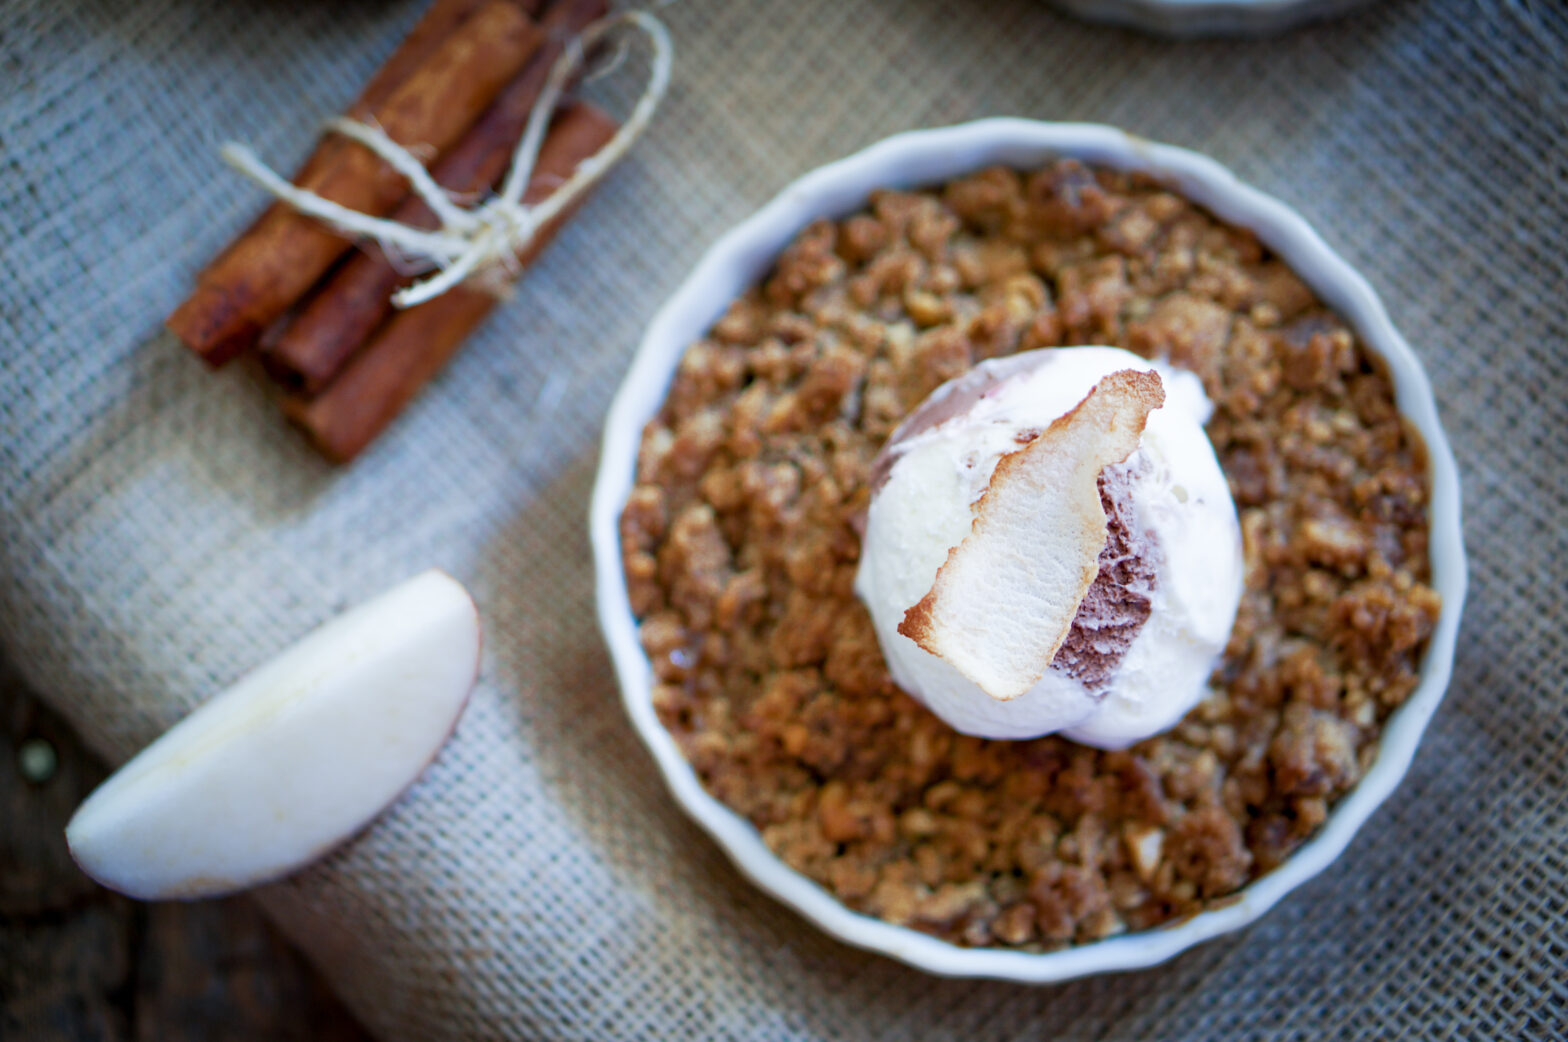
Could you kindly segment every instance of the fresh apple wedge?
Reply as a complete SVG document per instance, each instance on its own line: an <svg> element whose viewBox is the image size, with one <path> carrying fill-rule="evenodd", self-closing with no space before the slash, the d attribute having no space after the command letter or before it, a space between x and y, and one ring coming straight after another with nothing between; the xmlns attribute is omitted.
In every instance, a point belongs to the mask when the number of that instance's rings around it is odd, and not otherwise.
<svg viewBox="0 0 1568 1042"><path fill-rule="evenodd" d="M478 674L481 633L476 607L464 587L443 572L429 570L327 623L190 714L104 782L80 807L65 830L71 852L85 872L111 889L142 899L199 898L233 892L283 875L323 855L365 826L409 786L437 753L454 727Z"/></svg>

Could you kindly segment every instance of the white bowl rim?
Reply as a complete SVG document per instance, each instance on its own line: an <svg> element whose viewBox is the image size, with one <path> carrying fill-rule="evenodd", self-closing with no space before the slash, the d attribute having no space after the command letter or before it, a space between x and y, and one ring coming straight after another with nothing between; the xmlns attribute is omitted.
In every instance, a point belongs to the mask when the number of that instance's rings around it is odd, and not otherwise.
<svg viewBox="0 0 1568 1042"><path fill-rule="evenodd" d="M678 802L754 883L844 942L896 958L932 974L1043 983L1155 965L1204 940L1244 927L1332 862L1405 775L1421 735L1448 685L1466 585L1458 473L1423 369L1370 286L1288 206L1240 182L1217 162L1184 148L1155 144L1104 125L993 118L942 128L901 133L806 174L716 242L653 319L608 413L590 511L598 612L628 713ZM622 568L618 518L633 483L642 428L660 407L680 356L771 263L786 243L813 218L845 215L863 205L873 188L935 185L992 164L1029 169L1059 156L1160 175L1179 192L1229 222L1250 228L1352 326L1391 371L1399 408L1425 439L1431 473L1430 540L1433 585L1443 598L1443 609L1423 660L1418 688L1386 723L1375 763L1314 836L1279 867L1244 887L1232 903L1165 926L1046 953L962 947L854 912L767 849L755 827L706 792L652 708L650 665L638 641Z"/></svg>
<svg viewBox="0 0 1568 1042"><path fill-rule="evenodd" d="M1211 36L1257 37L1281 32L1305 23L1346 14L1370 0L1053 0L1056 6L1086 21L1130 27L1145 32L1178 39Z"/></svg>

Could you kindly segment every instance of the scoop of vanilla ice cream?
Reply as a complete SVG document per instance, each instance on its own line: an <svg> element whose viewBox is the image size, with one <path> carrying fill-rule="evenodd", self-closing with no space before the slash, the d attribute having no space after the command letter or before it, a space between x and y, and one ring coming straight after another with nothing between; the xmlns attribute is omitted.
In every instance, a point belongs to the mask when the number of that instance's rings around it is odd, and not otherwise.
<svg viewBox="0 0 1568 1042"><path fill-rule="evenodd" d="M1077 347L1031 351L987 362L939 388L894 432L873 466L872 493L855 590L869 610L894 681L959 731L981 737L1018 739L1056 733L1105 749L1121 748L1170 727L1202 697L1209 674L1228 639L1242 591L1242 545L1234 504L1203 425L1212 410L1197 376L1115 348ZM926 595L949 552L971 532L974 505L986 490L1000 458L1021 448L1082 401L1103 377L1124 369L1157 372L1164 386L1166 404L1150 413L1138 448L1129 458L1101 471L1100 490L1108 521L1107 549L1101 551L1098 576L1080 605L1067 638L1039 682L1021 696L1005 701L993 698L951 665L897 631L907 611ZM1018 609L999 596L991 610L1006 614Z"/></svg>

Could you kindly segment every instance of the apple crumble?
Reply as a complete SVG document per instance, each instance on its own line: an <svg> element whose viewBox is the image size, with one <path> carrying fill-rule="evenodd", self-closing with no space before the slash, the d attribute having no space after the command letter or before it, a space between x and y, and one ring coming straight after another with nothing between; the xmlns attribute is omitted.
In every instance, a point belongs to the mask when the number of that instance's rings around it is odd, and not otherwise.
<svg viewBox="0 0 1568 1042"><path fill-rule="evenodd" d="M655 677L655 708L710 792L752 822L775 854L855 910L963 945L1045 950L1157 925L1222 903L1309 838L1374 759L1383 721L1417 686L1419 660L1441 607L1428 581L1427 466L1421 439L1399 416L1387 372L1334 313L1249 231L1226 225L1151 179L1060 161L1030 174L992 168L929 191L876 193L863 213L806 227L772 270L683 355L661 413L644 431L636 481L621 519L625 576ZM853 591L874 456L896 424L934 389L987 357L1076 343L1113 345L1196 372L1216 408L1207 428L1235 499L1245 543L1246 591L1211 694L1172 730L1116 753L1055 738L993 742L956 733L892 684L868 616Z"/></svg>

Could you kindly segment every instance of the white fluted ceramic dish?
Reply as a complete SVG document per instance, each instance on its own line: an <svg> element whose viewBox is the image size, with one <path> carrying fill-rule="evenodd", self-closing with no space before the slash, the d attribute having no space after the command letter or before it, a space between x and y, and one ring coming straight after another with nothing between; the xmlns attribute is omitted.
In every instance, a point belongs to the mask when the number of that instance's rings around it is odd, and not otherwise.
<svg viewBox="0 0 1568 1042"><path fill-rule="evenodd" d="M845 942L888 955L935 974L1041 983L1156 964L1195 944L1245 926L1334 860L1406 773L1417 744L1448 683L1466 580L1461 534L1459 478L1423 370L1367 282L1334 253L1300 216L1281 203L1237 181L1224 167L1194 152L1150 143L1105 126L991 119L952 127L901 134L802 177L715 244L653 320L609 412L589 521L596 566L598 610L629 714L678 801L756 884ZM1031 170L1059 156L1154 175L1225 221L1250 228L1353 327L1365 344L1386 361L1395 383L1397 405L1425 439L1430 462L1432 583L1443 599L1443 610L1425 655L1419 687L1385 724L1377 760L1351 793L1341 800L1320 831L1283 865L1244 888L1234 903L1171 925L1043 954L960 947L856 913L772 854L752 825L708 794L657 717L651 701L652 669L639 643L622 570L618 518L633 483L641 430L660 408L681 353L710 327L732 301L765 274L786 244L814 218L844 216L864 206L874 188L936 185L995 163Z"/></svg>
<svg viewBox="0 0 1568 1042"><path fill-rule="evenodd" d="M1283 32L1305 23L1337 16L1363 4L1368 0L1052 0L1057 6L1085 20L1128 27L1159 35L1177 38L1191 38L1213 36L1260 36Z"/></svg>

